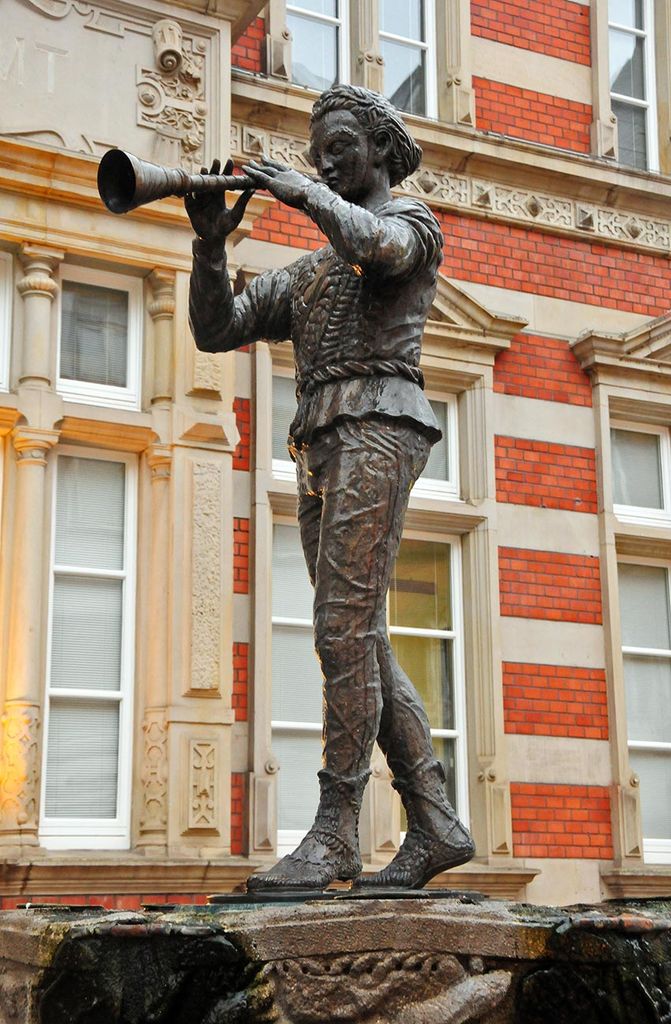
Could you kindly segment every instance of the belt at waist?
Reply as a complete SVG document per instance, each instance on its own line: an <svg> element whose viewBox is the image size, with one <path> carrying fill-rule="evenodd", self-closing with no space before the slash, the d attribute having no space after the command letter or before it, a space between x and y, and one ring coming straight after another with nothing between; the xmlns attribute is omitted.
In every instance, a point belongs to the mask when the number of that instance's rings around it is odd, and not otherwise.
<svg viewBox="0 0 671 1024"><path fill-rule="evenodd" d="M339 380L347 380L359 377L400 376L416 384L423 390L424 386L424 375L420 368L409 364L403 360L397 359L386 360L366 361L349 360L341 363L327 365L310 371L309 379L298 380L296 392L298 398L311 393L325 384Z"/></svg>

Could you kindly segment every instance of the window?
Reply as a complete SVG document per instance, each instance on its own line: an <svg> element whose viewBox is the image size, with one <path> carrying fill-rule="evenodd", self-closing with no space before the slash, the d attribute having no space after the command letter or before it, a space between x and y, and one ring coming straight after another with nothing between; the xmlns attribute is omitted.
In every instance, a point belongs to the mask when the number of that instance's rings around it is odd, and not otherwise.
<svg viewBox="0 0 671 1024"><path fill-rule="evenodd" d="M380 0L380 51L384 61L384 93L396 107L409 113L424 116L436 117L435 100L436 93L435 74L435 27L433 23L433 3L428 0Z"/></svg>
<svg viewBox="0 0 671 1024"><path fill-rule="evenodd" d="M287 3L287 26L292 36L292 80L301 85L321 91L338 82L349 81L348 29L347 20L348 0L301 0L298 4Z"/></svg>
<svg viewBox="0 0 671 1024"><path fill-rule="evenodd" d="M48 848L127 848L129 844L129 804L134 626L134 551L136 468L131 458L63 453L57 459L52 538L46 732L43 777L41 840Z"/></svg>
<svg viewBox="0 0 671 1024"><path fill-rule="evenodd" d="M654 13L652 0L609 0L609 49L611 105L618 122L619 159L621 163L641 169L656 169L658 160L655 99L654 46Z"/></svg>
<svg viewBox="0 0 671 1024"><path fill-rule="evenodd" d="M12 281L12 256L8 253L0 252L0 391L9 391L9 367L11 344L11 331L12 321L11 317Z"/></svg>
<svg viewBox="0 0 671 1024"><path fill-rule="evenodd" d="M450 395L439 398L430 397L429 401L443 433L442 439L433 446L426 466L412 493L416 497L455 499L459 498L457 422L457 397ZM288 430L296 411L295 383L293 378L274 373L272 383L273 404L272 411L272 475L279 480L295 481L295 468L289 457L286 444Z"/></svg>
<svg viewBox="0 0 671 1024"><path fill-rule="evenodd" d="M642 523L670 522L671 510L669 503L669 471L671 453L668 428L625 424L611 428L611 447L614 512L620 519Z"/></svg>
<svg viewBox="0 0 671 1024"><path fill-rule="evenodd" d="M76 267L63 267L61 275L60 321L58 349L58 391L71 401L138 409L140 394L142 314L142 285L139 279Z"/></svg>
<svg viewBox="0 0 671 1024"><path fill-rule="evenodd" d="M445 763L449 797L463 818L467 816L467 800L460 573L459 544L407 538L402 543L389 593L389 618L392 643L399 662L419 689L429 715L437 756ZM296 525L276 523L273 538L273 578L272 709L273 749L279 763L279 853L293 849L310 825L319 799L317 772L321 763L322 680L312 638L312 595Z"/></svg>
<svg viewBox="0 0 671 1024"><path fill-rule="evenodd" d="M657 564L638 564L622 561L619 566L620 601L630 766L640 779L640 795L645 860L671 864L671 622L668 567Z"/></svg>

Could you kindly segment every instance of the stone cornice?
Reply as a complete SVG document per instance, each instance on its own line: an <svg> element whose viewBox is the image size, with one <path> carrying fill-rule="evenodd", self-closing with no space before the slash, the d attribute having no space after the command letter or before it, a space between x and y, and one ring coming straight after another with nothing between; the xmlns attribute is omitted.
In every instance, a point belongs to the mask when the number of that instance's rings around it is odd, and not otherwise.
<svg viewBox="0 0 671 1024"><path fill-rule="evenodd" d="M665 382L665 390L671 383L671 314L666 314L621 334L616 334L589 330L581 334L571 346L582 368L601 380L606 378L625 377L629 382L642 376Z"/></svg>
<svg viewBox="0 0 671 1024"><path fill-rule="evenodd" d="M628 170L606 161L477 131L468 128L408 117L410 128L424 148L424 165L397 191L417 196L430 204L475 216L645 251L671 255L671 179L662 176ZM291 84L245 76L233 80L233 117L231 152L240 157L257 156L261 151L309 172L310 168L306 155L309 115L315 93Z"/></svg>

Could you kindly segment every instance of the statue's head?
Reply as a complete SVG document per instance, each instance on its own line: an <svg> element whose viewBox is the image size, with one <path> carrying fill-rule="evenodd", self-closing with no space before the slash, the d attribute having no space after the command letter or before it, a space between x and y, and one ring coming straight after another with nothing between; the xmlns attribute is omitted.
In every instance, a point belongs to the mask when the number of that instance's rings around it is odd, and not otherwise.
<svg viewBox="0 0 671 1024"><path fill-rule="evenodd" d="M310 125L311 135L311 153L318 171L334 190L345 197L354 199L354 195L347 195L347 185L341 182L335 172L329 182L329 145L334 151L334 163L350 138L350 148L367 151L369 159L375 166L384 167L391 187L398 184L418 168L423 152L412 138L396 108L381 94L357 86L337 85L321 94L313 107ZM355 152L346 154L350 164L355 157ZM330 146L326 132L334 140Z"/></svg>

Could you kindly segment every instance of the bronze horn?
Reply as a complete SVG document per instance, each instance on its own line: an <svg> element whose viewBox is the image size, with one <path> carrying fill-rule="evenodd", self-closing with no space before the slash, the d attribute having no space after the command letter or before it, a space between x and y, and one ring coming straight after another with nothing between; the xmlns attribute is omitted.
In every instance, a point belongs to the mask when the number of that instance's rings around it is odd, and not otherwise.
<svg viewBox="0 0 671 1024"><path fill-rule="evenodd" d="M251 177L238 175L189 174L181 168L174 169L151 163L119 149L113 149L105 153L100 162L97 178L99 194L108 210L116 214L123 214L152 201L169 196L183 196L190 192L252 189L257 187Z"/></svg>

